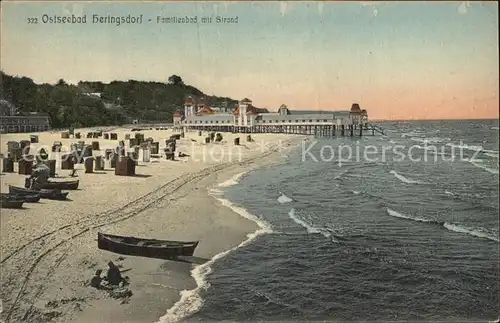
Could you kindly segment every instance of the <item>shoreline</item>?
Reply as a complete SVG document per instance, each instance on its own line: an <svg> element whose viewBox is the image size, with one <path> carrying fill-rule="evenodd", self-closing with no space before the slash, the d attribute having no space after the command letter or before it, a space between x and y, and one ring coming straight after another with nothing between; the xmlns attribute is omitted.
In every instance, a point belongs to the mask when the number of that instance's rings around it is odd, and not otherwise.
<svg viewBox="0 0 500 323"><path fill-rule="evenodd" d="M221 251L206 262L197 266L190 271L191 276L197 284L194 289L181 291L180 298L172 307L167 310L166 314L159 318L155 323L169 323L178 322L189 317L199 311L203 305L203 300L199 293L209 288L207 280L208 276L212 271L211 265L223 258L230 253L253 242L258 237L272 231L264 222L257 218L242 207L235 205L229 200L223 197L223 193L215 188L226 188L238 184L237 178L241 179L242 176L250 172L258 170L260 167L245 171L247 172L237 174L230 179L220 183L213 188L207 189L207 194L218 202L222 208L226 208L236 215L254 222L257 227L256 230L248 232L245 239L239 244L229 249ZM187 303L188 308L184 307ZM227 183L227 185L221 185ZM214 192L216 190L219 192Z"/></svg>
<svg viewBox="0 0 500 323"><path fill-rule="evenodd" d="M194 294L203 287L204 278L211 264L249 239L260 228L255 222L237 213L205 189L233 179L235 175L256 170L264 166L280 163L280 155L271 148L267 153L248 151L243 160L208 164L199 161L179 163L180 172L163 162L137 167L140 172L155 174L152 179L140 179L112 176L109 185L119 190L130 190L124 197L103 186L98 177L108 178L104 175L82 174L82 192L69 192L74 199L68 207L84 206L83 210L74 209L74 214L61 214L60 204L49 202L45 205L30 204L35 210L25 210L30 215L16 214L2 214L2 266L4 285L12 293L4 304L4 309L8 309L9 301L20 289L15 280L27 282L28 287L23 287L23 292L31 296L32 308L28 310L31 321L76 322L171 322L180 320L194 313L202 304L202 300ZM124 257L96 249L94 234L99 231L145 237L185 240L198 239L200 243L191 263L176 262L136 257ZM129 272L125 274L131 278L130 290L134 293L127 303L120 304L120 300L111 299L101 291L85 286L97 268L104 268L109 259ZM289 144L290 149L294 149L306 136L278 136ZM20 175L6 174L1 181L11 184L14 179L21 183ZM20 246L12 252L11 243L20 245L27 241L27 247ZM50 232L68 222L68 229ZM37 260L29 273L24 277L32 260ZM185 299L189 297L200 304L187 304ZM21 306L30 297L25 297L15 305ZM54 308L47 308L50 301L59 304ZM75 218L82 224L78 227L73 223ZM89 200L95 203L95 207L87 206ZM149 181L147 189L140 182ZM107 201L100 203L103 196L108 196ZM92 216L92 211L102 212ZM274 140L273 136L261 136ZM78 198L81 193L87 198ZM13 317L21 314L14 311ZM189 137L197 138L190 132ZM123 184L132 185L128 189ZM47 135L58 136L53 133Z"/></svg>
<svg viewBox="0 0 500 323"><path fill-rule="evenodd" d="M231 252L250 243L260 235L270 232L269 228L262 226L258 219L243 208L235 205L229 200L217 195L217 189L229 187L237 184L242 176L265 167L277 165L281 163L280 159L274 154L256 158L253 163L242 171L238 164L229 167L229 168L204 177L202 181L209 180L213 176L219 178L212 186L192 191L192 195L185 195L186 199L198 194L211 201L211 206L219 213L223 214L225 218L232 217L240 225L244 225L243 229L238 231L237 238L226 239L224 247L213 250L211 258L205 258L203 263L198 263L191 267L178 264L177 274L183 277L181 287L170 292L161 292L166 296L165 303L156 302L157 309L142 307L150 304L143 299L138 302L143 304L136 304L124 314L122 308L117 308L115 300L114 309L107 308L111 303L98 305L98 312L102 315L104 311L109 311L105 318L99 315L100 323L116 322L131 323L139 322L150 323L176 323L187 319L201 309L203 302L200 292L209 288L207 278L212 272L211 266L217 261L222 259ZM70 322L85 323L96 319L96 315L87 315L85 313ZM301 142L304 136L290 137L289 142ZM156 313L163 312L160 316L152 314L151 309ZM233 231L237 227L231 226L228 230ZM168 262L169 265L175 262ZM291 148L295 148L292 143Z"/></svg>

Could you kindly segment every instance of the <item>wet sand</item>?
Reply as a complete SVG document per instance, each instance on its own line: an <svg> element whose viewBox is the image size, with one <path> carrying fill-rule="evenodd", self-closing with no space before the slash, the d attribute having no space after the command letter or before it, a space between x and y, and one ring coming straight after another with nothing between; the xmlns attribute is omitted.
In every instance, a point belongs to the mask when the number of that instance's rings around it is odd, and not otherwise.
<svg viewBox="0 0 500 323"><path fill-rule="evenodd" d="M240 216L208 194L207 189L238 174L267 164L279 162L289 149L301 141L301 137L276 134L253 134L254 142L245 142L246 134L225 134L222 144L202 144L205 134L200 138L197 133L188 133L178 143L178 150L191 156L174 161L160 160L138 163L135 177L114 176L114 170L107 165L105 171L88 174L84 173L82 163L76 166L80 181L79 190L69 192L70 201L57 201L43 200L35 204L26 204L23 210L1 209L1 271L3 308L2 319L14 322L26 317L30 322L49 320L57 322L156 322L179 300L181 291L195 289L196 283L189 271L219 253L237 246L246 239L248 234L258 229L256 223ZM194 256L186 262L178 262L127 256L120 255L97 249L97 232L172 240L200 240ZM106 292L86 286L96 269L106 269L110 260L119 266L130 279L129 289L134 293L123 305L121 300L109 298ZM9 173L1 175L1 192L7 192L9 184L23 187L25 176ZM53 141L60 141L66 145L79 139L60 139L60 133L40 133L40 143L34 147L51 146ZM197 304L189 304L175 307L163 321L175 321ZM160 150L165 147L164 139L170 137L171 131L140 131L160 142ZM6 154L6 141L29 139L29 134L2 135L0 152ZM117 147L118 141L99 139L102 150ZM134 134L129 129L114 129L121 141L126 133ZM234 148L233 137L240 137L243 147ZM61 170L58 162L57 169L58 175L67 175L69 170ZM97 139L80 139L89 143Z"/></svg>

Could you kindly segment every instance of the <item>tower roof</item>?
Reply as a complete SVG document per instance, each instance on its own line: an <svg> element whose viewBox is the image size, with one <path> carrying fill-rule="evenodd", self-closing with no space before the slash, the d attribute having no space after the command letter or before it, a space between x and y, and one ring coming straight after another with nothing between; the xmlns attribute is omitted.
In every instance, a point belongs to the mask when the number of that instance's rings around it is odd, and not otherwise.
<svg viewBox="0 0 500 323"><path fill-rule="evenodd" d="M351 110L350 111L354 113L361 113L361 111L360 107L358 103L353 103L351 107Z"/></svg>
<svg viewBox="0 0 500 323"><path fill-rule="evenodd" d="M193 100L192 96L188 96L185 100L184 104L187 105L192 105L194 104L194 100Z"/></svg>
<svg viewBox="0 0 500 323"><path fill-rule="evenodd" d="M197 115L210 115L215 114L215 111L212 109L206 106L205 106L197 112Z"/></svg>

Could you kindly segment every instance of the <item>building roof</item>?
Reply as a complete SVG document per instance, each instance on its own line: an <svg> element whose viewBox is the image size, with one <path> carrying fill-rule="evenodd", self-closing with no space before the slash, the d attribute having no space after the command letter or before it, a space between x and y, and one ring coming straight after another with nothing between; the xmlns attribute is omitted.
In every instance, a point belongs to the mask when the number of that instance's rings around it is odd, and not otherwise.
<svg viewBox="0 0 500 323"><path fill-rule="evenodd" d="M233 121L233 115L228 113L226 114L220 113L216 113L218 114L206 115L200 115L188 116L184 119L187 121L204 120L209 120L220 121L224 120L225 121Z"/></svg>
<svg viewBox="0 0 500 323"><path fill-rule="evenodd" d="M258 117L262 120L267 121L276 121L280 120L293 121L312 120L316 121L317 120L332 120L336 119L337 116L333 114L294 114L282 115L274 113L270 113L266 114L262 114Z"/></svg>
<svg viewBox="0 0 500 323"><path fill-rule="evenodd" d="M197 113L197 115L211 115L215 114L215 111L210 108L211 107L203 106L204 107L200 109Z"/></svg>
<svg viewBox="0 0 500 323"><path fill-rule="evenodd" d="M192 105L194 104L194 100L193 100L192 96L188 96L185 100L184 104L187 105Z"/></svg>
<svg viewBox="0 0 500 323"><path fill-rule="evenodd" d="M350 111L354 113L360 113L362 112L360 108L359 104L355 103L353 103L351 107L351 110Z"/></svg>
<svg viewBox="0 0 500 323"><path fill-rule="evenodd" d="M340 116L341 115L349 115L351 111L343 110L334 111L330 110L289 110L291 115L331 115L331 114Z"/></svg>
<svg viewBox="0 0 500 323"><path fill-rule="evenodd" d="M246 115L255 115L263 113L268 113L270 112L266 109L263 109L252 106L253 105L248 105L246 109L247 109ZM238 115L239 113L239 106L232 111L233 115Z"/></svg>

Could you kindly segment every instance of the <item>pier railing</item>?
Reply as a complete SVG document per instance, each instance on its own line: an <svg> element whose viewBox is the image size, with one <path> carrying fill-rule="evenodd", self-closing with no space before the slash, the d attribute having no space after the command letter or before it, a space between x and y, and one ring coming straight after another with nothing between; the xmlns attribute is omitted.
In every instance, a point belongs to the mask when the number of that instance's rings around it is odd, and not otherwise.
<svg viewBox="0 0 500 323"><path fill-rule="evenodd" d="M367 132L372 135L375 135L375 133L384 134L383 129L373 124L366 123L364 124L359 124L337 125L332 124L328 125L261 125L246 126L224 125L185 125L177 127L174 127L174 131L209 131L220 132L243 133L279 133L288 134L311 135L318 137L327 137L362 136Z"/></svg>

